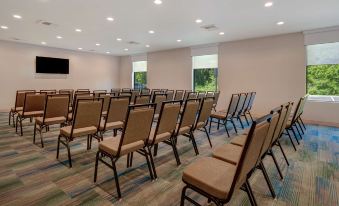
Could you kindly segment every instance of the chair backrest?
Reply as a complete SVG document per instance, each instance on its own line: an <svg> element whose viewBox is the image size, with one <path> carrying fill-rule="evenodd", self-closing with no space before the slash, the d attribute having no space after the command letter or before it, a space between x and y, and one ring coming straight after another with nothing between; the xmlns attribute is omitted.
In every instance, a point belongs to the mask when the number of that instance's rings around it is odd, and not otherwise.
<svg viewBox="0 0 339 206"><path fill-rule="evenodd" d="M279 119L277 123L276 129L275 129L271 143L271 146L281 135L282 129L285 118L289 108L290 103L286 103L286 104L281 105L281 113L279 117Z"/></svg>
<svg viewBox="0 0 339 206"><path fill-rule="evenodd" d="M194 129L195 127L195 129L201 125L198 124L207 123L208 119L210 116L212 111L214 100L214 98L212 97L206 97L202 99L200 110L199 110L197 119Z"/></svg>
<svg viewBox="0 0 339 206"><path fill-rule="evenodd" d="M90 99L92 100L84 99L78 99L76 104L77 104L75 111L74 117L74 121L72 122L72 126L71 137L72 139L73 130L76 129L94 126L98 129L99 127L102 111L103 101L102 97L97 99Z"/></svg>
<svg viewBox="0 0 339 206"><path fill-rule="evenodd" d="M70 104L74 103L73 102L73 100L74 90L72 89L61 89L60 91L59 89L59 94L69 94L70 96Z"/></svg>
<svg viewBox="0 0 339 206"><path fill-rule="evenodd" d="M90 93L90 89L78 89L77 88L76 93Z"/></svg>
<svg viewBox="0 0 339 206"><path fill-rule="evenodd" d="M248 109L252 94L251 92L247 93L246 92L246 96L242 109L242 113L246 112Z"/></svg>
<svg viewBox="0 0 339 206"><path fill-rule="evenodd" d="M168 132L172 134L174 133L176 128L177 122L180 112L182 101L178 100L180 101L167 101L162 103L161 111L160 112L157 125L154 134L154 136ZM155 141L154 137L153 140L151 144L153 145Z"/></svg>
<svg viewBox="0 0 339 206"><path fill-rule="evenodd" d="M114 94L114 96L118 96L120 91L122 90L119 88L112 88L111 91L112 94Z"/></svg>
<svg viewBox="0 0 339 206"><path fill-rule="evenodd" d="M110 100L107 116L106 121L106 123L109 122L125 121L126 115L127 113L130 100L130 97L126 96L121 96L123 97L111 97Z"/></svg>
<svg viewBox="0 0 339 206"><path fill-rule="evenodd" d="M111 93L99 93L99 97L95 97L98 98L103 98L103 107L102 111L105 112L109 111L108 110L108 109L110 102L111 97L112 97L115 95Z"/></svg>
<svg viewBox="0 0 339 206"><path fill-rule="evenodd" d="M154 94L153 98L152 103L156 104L155 114L159 114L160 112L161 107L162 103L162 102L166 101L167 97L167 95L162 93L158 93L160 94Z"/></svg>
<svg viewBox="0 0 339 206"><path fill-rule="evenodd" d="M250 130L244 145L241 156L237 165L237 168L231 186L230 191L227 198L229 200L233 194L233 192L241 187L247 178L248 173L255 167L261 151L263 143L267 135L269 128L271 115L267 115L260 118L253 122Z"/></svg>
<svg viewBox="0 0 339 206"><path fill-rule="evenodd" d="M25 94L28 93L34 93L37 91L33 90L19 90L16 92L15 107L15 108L22 107L24 106L25 98Z"/></svg>
<svg viewBox="0 0 339 206"><path fill-rule="evenodd" d="M209 91L206 93L206 97L214 97L215 92L211 91Z"/></svg>
<svg viewBox="0 0 339 206"><path fill-rule="evenodd" d="M93 90L94 97L97 98L101 95L99 94L105 93L103 94L107 93L107 90Z"/></svg>
<svg viewBox="0 0 339 206"><path fill-rule="evenodd" d="M239 98L239 94L232 94L231 98L227 111L227 115L234 116L236 113L236 109L238 104Z"/></svg>
<svg viewBox="0 0 339 206"><path fill-rule="evenodd" d="M217 105L220 94L220 91L216 91L215 93L214 91L214 105L216 106Z"/></svg>
<svg viewBox="0 0 339 206"><path fill-rule="evenodd" d="M146 88L145 88L141 89L141 90L140 94L143 95L150 95L150 89Z"/></svg>
<svg viewBox="0 0 339 206"><path fill-rule="evenodd" d="M132 92L130 91L121 91L123 92L119 92L118 96L121 97L130 97L130 103L132 103Z"/></svg>
<svg viewBox="0 0 339 206"><path fill-rule="evenodd" d="M288 122L289 118L291 115L293 106L293 102L289 102L289 103L286 114L284 118L284 120L281 128L279 138L280 136L283 132L285 129Z"/></svg>
<svg viewBox="0 0 339 206"><path fill-rule="evenodd" d="M183 127L189 126L193 129L194 124L196 120L196 115L199 109L200 100L198 99L189 99L185 101L185 103L183 113L182 113L179 125L179 129Z"/></svg>
<svg viewBox="0 0 339 206"><path fill-rule="evenodd" d="M134 103L136 96L140 94L140 90L132 90L131 93L131 102L133 102Z"/></svg>
<svg viewBox="0 0 339 206"><path fill-rule="evenodd" d="M43 119L43 124L46 118L63 117L67 118L70 100L70 94L57 94L55 95L47 95L45 106L45 109Z"/></svg>
<svg viewBox="0 0 339 206"><path fill-rule="evenodd" d="M44 111L45 102L46 94L47 93L25 93L25 97L23 109L23 114L25 114L25 112L40 111Z"/></svg>
<svg viewBox="0 0 339 206"><path fill-rule="evenodd" d="M185 102L187 100L190 93L191 92L193 91L191 90L186 90L184 91L183 100Z"/></svg>
<svg viewBox="0 0 339 206"><path fill-rule="evenodd" d="M202 99L206 97L206 92L198 92L197 94L197 98L200 99Z"/></svg>
<svg viewBox="0 0 339 206"><path fill-rule="evenodd" d="M130 144L136 142L142 141L146 142L148 140L153 120L154 113L155 109L155 104L149 104L147 105L139 105L129 106L128 112L127 113L125 126L122 133L120 143L119 142L118 155L119 155L122 146Z"/></svg>
<svg viewBox="0 0 339 206"><path fill-rule="evenodd" d="M246 109L246 111L250 111L252 108L256 94L256 92L251 92L251 98L248 105Z"/></svg>
<svg viewBox="0 0 339 206"><path fill-rule="evenodd" d="M185 100L192 99L196 99L198 95L198 93L196 92L188 92L187 97L187 99Z"/></svg>
<svg viewBox="0 0 339 206"><path fill-rule="evenodd" d="M246 98L247 94L246 96L246 93L240 93L239 96L239 98L236 109L236 112L239 116L242 112L242 111Z"/></svg>
<svg viewBox="0 0 339 206"><path fill-rule="evenodd" d="M303 114L305 103L307 102L309 95L308 94L303 97L303 102L301 106L300 113L299 111L299 116Z"/></svg>
<svg viewBox="0 0 339 206"><path fill-rule="evenodd" d="M58 91L54 89L52 90L40 90L40 93L52 94L56 94L57 92Z"/></svg>
<svg viewBox="0 0 339 206"><path fill-rule="evenodd" d="M127 88L123 88L122 87L121 92L129 92L133 89Z"/></svg>
<svg viewBox="0 0 339 206"><path fill-rule="evenodd" d="M184 90L176 90L175 93L174 100L183 100Z"/></svg>
<svg viewBox="0 0 339 206"><path fill-rule="evenodd" d="M142 104L148 104L150 103L151 95L144 95L140 94L142 95L137 95L135 98L134 103L135 105Z"/></svg>
<svg viewBox="0 0 339 206"><path fill-rule="evenodd" d="M167 101L172 101L174 96L174 90L168 90L166 91L167 97Z"/></svg>

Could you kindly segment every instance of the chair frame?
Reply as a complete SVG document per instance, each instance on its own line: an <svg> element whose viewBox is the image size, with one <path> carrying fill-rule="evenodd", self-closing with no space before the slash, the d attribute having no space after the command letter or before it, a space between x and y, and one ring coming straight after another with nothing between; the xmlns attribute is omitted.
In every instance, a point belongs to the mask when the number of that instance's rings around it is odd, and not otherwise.
<svg viewBox="0 0 339 206"><path fill-rule="evenodd" d="M21 93L26 93L26 92L30 93L34 93L37 91L35 90L17 90L16 93L15 103L14 110L11 109L9 113L9 119L8 123L10 127L11 123L12 120L13 126L14 128L15 126L15 116L18 112L17 108L19 107L18 104L18 94Z"/></svg>

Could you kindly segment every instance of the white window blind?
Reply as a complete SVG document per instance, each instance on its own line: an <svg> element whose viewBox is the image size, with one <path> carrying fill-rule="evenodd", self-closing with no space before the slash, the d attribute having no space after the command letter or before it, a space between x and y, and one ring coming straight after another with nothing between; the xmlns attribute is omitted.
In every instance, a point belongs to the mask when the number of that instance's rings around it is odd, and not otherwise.
<svg viewBox="0 0 339 206"><path fill-rule="evenodd" d="M331 64L339 64L339 42L335 42L337 43L330 43L322 44L310 45L306 46L307 52L307 65L312 65Z"/></svg>
<svg viewBox="0 0 339 206"><path fill-rule="evenodd" d="M193 69L197 69L212 68L218 68L218 55L216 54L212 55L208 55L198 56L193 56Z"/></svg>
<svg viewBox="0 0 339 206"><path fill-rule="evenodd" d="M135 61L137 62L133 62L133 72L146 72L147 70L147 61Z"/></svg>

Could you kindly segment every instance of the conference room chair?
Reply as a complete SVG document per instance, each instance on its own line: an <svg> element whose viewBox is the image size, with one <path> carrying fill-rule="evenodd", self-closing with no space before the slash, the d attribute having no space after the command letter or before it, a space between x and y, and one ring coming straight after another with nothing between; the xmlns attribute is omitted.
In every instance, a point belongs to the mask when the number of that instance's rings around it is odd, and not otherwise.
<svg viewBox="0 0 339 206"><path fill-rule="evenodd" d="M56 158L59 159L59 154L60 142L65 146L67 150L68 156L69 167L72 167L72 162L70 148L70 144L75 138L79 138L83 136L87 136L87 150L91 149L91 141L93 136L96 136L99 128L101 117L103 103L103 99L78 99L76 103L74 114L74 120L72 121L72 125L63 127L60 129L60 133L58 137L57 149L57 153Z"/></svg>
<svg viewBox="0 0 339 206"><path fill-rule="evenodd" d="M131 91L131 103L134 103L136 96L138 96L140 94L140 90L134 89Z"/></svg>
<svg viewBox="0 0 339 206"><path fill-rule="evenodd" d="M98 181L97 180L98 163L99 161L113 170L119 200L122 196L119 184L119 176L117 172L116 163L121 157L130 153L136 152L144 156L146 160L152 181L154 179L153 170L150 161L150 151L146 144L148 141L152 125L155 108L155 104L149 104L147 105L139 105L129 106L128 112L125 124L126 124L121 135L117 137L113 138L108 138L100 142L98 147L98 151L96 154L95 168L94 175L94 182ZM145 106L149 106L146 109ZM106 159L110 161L104 160Z"/></svg>
<svg viewBox="0 0 339 206"><path fill-rule="evenodd" d="M236 114L232 117L238 120L243 130L244 128L244 126L241 119L241 115L242 115L244 111L243 108L244 110L244 105L247 95L246 93L239 93L239 98L236 109L235 113Z"/></svg>
<svg viewBox="0 0 339 206"><path fill-rule="evenodd" d="M130 104L134 103L132 101L132 92L130 91L121 91L123 92L119 92L118 96L121 97L129 97L130 101Z"/></svg>
<svg viewBox="0 0 339 206"><path fill-rule="evenodd" d="M181 206L184 205L185 200L187 200L195 205L201 205L186 194L187 188L207 198L208 202L213 202L217 205L224 205L230 201L235 191L239 189L244 190L248 195L251 205L257 206L252 189L249 183L250 174L256 166L257 162L259 158L261 149L268 132L270 124L271 114L260 118L253 122L240 156L237 164L229 163L213 157L204 157L199 159L185 168L183 172L182 181L186 184L182 190L181 201Z"/></svg>
<svg viewBox="0 0 339 206"><path fill-rule="evenodd" d="M186 99L185 100L191 99L195 99L198 98L198 93L196 92L190 91L192 92L188 92L187 95Z"/></svg>
<svg viewBox="0 0 339 206"><path fill-rule="evenodd" d="M133 90L130 88L123 88L122 87L121 92L131 92Z"/></svg>
<svg viewBox="0 0 339 206"><path fill-rule="evenodd" d="M56 94L57 92L57 90L53 89L49 89L51 90L40 90L40 93L46 93L47 95Z"/></svg>
<svg viewBox="0 0 339 206"><path fill-rule="evenodd" d="M144 89L141 89L140 94L145 95L150 95L150 89L146 88L142 88Z"/></svg>
<svg viewBox="0 0 339 206"><path fill-rule="evenodd" d="M75 93L72 106L72 110L69 110L69 115L68 113L67 119L68 123L71 123L73 119L75 110L77 106L77 102L79 99L92 100L94 99L94 95L90 93L86 93L88 92L84 93Z"/></svg>
<svg viewBox="0 0 339 206"><path fill-rule="evenodd" d="M184 91L183 100L185 102L187 100L189 95L192 91L193 90L186 90Z"/></svg>
<svg viewBox="0 0 339 206"><path fill-rule="evenodd" d="M18 123L20 126L20 135L23 136L23 134L22 121L27 118L32 118L42 116L44 112L46 93L25 93L23 109L22 111L18 111L16 119L16 133L18 129Z"/></svg>
<svg viewBox="0 0 339 206"><path fill-rule="evenodd" d="M206 92L197 92L197 97L195 98L202 99L206 97Z"/></svg>
<svg viewBox="0 0 339 206"><path fill-rule="evenodd" d="M75 92L76 94L83 93L90 93L90 89L77 89Z"/></svg>
<svg viewBox="0 0 339 206"><path fill-rule="evenodd" d="M146 104L150 103L151 97L151 95L147 94L146 95L140 94L141 95L137 95L134 100L134 105L142 104Z"/></svg>
<svg viewBox="0 0 339 206"><path fill-rule="evenodd" d="M162 102L166 101L167 99L167 94L161 93L154 92L156 93L153 96L152 103L156 104L155 114L154 119L154 121L157 121L159 116L160 111L162 106Z"/></svg>
<svg viewBox="0 0 339 206"><path fill-rule="evenodd" d="M247 125L251 125L250 124L247 117L246 112L248 110L250 103L252 95L252 92L248 92L247 94L246 92L246 97L244 102L243 105L243 106L240 113L238 114L240 118L243 117L245 118Z"/></svg>
<svg viewBox="0 0 339 206"><path fill-rule="evenodd" d="M250 116L251 121L253 121L253 117L251 113L251 110L253 106L254 101L256 96L256 92L251 92L250 95L251 97L247 106L245 110L244 109L244 114L245 116L248 115Z"/></svg>
<svg viewBox="0 0 339 206"><path fill-rule="evenodd" d="M127 113L130 100L130 97L126 96L122 96L120 97L110 97L107 112L107 116L103 119L101 121L99 129L99 134L101 138L101 140L103 139L103 135L106 131L111 130L113 130L113 136L116 136L118 130L122 130L124 125L125 120Z"/></svg>
<svg viewBox="0 0 339 206"><path fill-rule="evenodd" d="M174 100L179 101L179 100L183 100L184 92L184 90L177 90L175 91Z"/></svg>
<svg viewBox="0 0 339 206"><path fill-rule="evenodd" d="M154 147L154 156L157 156L158 146L159 143L164 143L172 147L173 152L178 166L181 164L175 141L174 134L177 124L177 119L178 119L181 106L182 102L180 101L165 101L167 102L162 102L162 104L160 112L158 121L156 127L152 127L149 138L146 145L150 148ZM157 178L156 169L154 165L154 161L151 159L153 170L154 177ZM133 156L130 156L130 160L128 166L132 166L132 160ZM149 157L153 158L152 155Z"/></svg>
<svg viewBox="0 0 339 206"><path fill-rule="evenodd" d="M217 129L219 129L219 126L220 124L224 125L228 137L230 137L229 132L227 127L227 123L230 122L231 122L236 133L238 133L237 129L234 122L233 118L235 115L237 106L239 99L239 94L232 94L230 102L228 107L226 111L220 111L214 112L210 115L210 119L209 132L211 132L211 130L212 122L217 123ZM215 119L217 122L212 121Z"/></svg>
<svg viewBox="0 0 339 206"><path fill-rule="evenodd" d="M212 111L214 100L214 98L212 97L204 97L206 98L201 98L200 108L198 114L197 119L194 126L193 132L197 130L201 130L205 133L207 137L211 148L212 148L212 145L209 134L207 130L207 127L208 121Z"/></svg>
<svg viewBox="0 0 339 206"><path fill-rule="evenodd" d="M197 156L199 154L197 146L193 132L194 126L196 119L196 114L198 113L200 101L199 99L188 99L187 101L186 99L184 106L182 114L181 112L181 117L176 129L175 135L175 140L177 143L177 137L181 135L189 138L189 139L192 143L195 153Z"/></svg>
<svg viewBox="0 0 339 206"><path fill-rule="evenodd" d="M106 117L107 115L107 113L111 97L112 97L115 95L111 93L99 93L99 96L98 97L95 97L95 94L94 95L95 98L102 98L103 100L103 104L102 117Z"/></svg>
<svg viewBox="0 0 339 206"><path fill-rule="evenodd" d="M112 87L111 92L114 96L118 96L119 94L120 91L121 93L121 89L119 88L113 88Z"/></svg>
<svg viewBox="0 0 339 206"><path fill-rule="evenodd" d="M99 94L106 93L107 93L107 90L93 90L94 97L97 98L101 95Z"/></svg>
<svg viewBox="0 0 339 206"><path fill-rule="evenodd" d="M59 94L69 94L70 96L70 108L72 106L73 102L74 90L72 89L60 89L59 92Z"/></svg>
<svg viewBox="0 0 339 206"><path fill-rule="evenodd" d="M166 93L167 97L167 101L172 101L174 97L174 90L167 90Z"/></svg>
<svg viewBox="0 0 339 206"><path fill-rule="evenodd" d="M17 115L20 110L22 112L25 99L25 93L34 93L37 91L33 90L17 90L16 93L15 102L14 107L11 108L9 113L9 117L8 124L11 125L11 120L13 123L13 127L15 127L15 115Z"/></svg>
<svg viewBox="0 0 339 206"><path fill-rule="evenodd" d="M36 134L36 132L39 132L41 144L42 147L44 147L43 136L42 131L43 133L43 129L49 130L49 126L59 124L60 126L61 127L66 125L68 110L70 99L70 95L68 94L58 94L54 95L47 95L45 103L43 116L39 117L35 117L34 129L33 140L33 144L35 144Z"/></svg>
<svg viewBox="0 0 339 206"><path fill-rule="evenodd" d="M220 91L209 91L206 93L206 97L212 97L214 98L213 109L216 113L216 107L219 99L220 93Z"/></svg>

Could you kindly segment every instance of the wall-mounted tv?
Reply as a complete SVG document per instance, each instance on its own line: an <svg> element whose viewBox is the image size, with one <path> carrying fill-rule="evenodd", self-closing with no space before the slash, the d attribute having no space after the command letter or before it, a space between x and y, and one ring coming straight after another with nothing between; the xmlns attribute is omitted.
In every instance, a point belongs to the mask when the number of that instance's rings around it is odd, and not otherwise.
<svg viewBox="0 0 339 206"><path fill-rule="evenodd" d="M62 59L58 58L44 57L36 56L36 73L40 73L59 74L69 74L69 59Z"/></svg>

